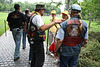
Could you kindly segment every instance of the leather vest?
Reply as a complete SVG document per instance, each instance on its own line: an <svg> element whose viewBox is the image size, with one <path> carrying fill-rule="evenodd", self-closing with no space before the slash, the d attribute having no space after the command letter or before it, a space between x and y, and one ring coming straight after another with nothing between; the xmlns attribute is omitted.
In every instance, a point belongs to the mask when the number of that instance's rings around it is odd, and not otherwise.
<svg viewBox="0 0 100 67"><path fill-rule="evenodd" d="M32 19L37 15L39 14L35 13L34 13L30 20L30 22L28 30L28 36L30 39L31 40L38 42L44 41L46 37L45 35L45 31L41 32L42 31L38 30L37 26L32 23Z"/></svg>

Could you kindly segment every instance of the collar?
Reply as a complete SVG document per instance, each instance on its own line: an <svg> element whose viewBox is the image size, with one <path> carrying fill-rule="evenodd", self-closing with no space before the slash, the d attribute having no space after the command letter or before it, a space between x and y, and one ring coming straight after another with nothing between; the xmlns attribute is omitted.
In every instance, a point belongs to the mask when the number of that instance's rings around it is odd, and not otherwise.
<svg viewBox="0 0 100 67"><path fill-rule="evenodd" d="M38 12L34 12L36 13L41 16L42 15Z"/></svg>
<svg viewBox="0 0 100 67"><path fill-rule="evenodd" d="M77 15L72 16L74 17L70 17L73 18L78 18L79 19Z"/></svg>

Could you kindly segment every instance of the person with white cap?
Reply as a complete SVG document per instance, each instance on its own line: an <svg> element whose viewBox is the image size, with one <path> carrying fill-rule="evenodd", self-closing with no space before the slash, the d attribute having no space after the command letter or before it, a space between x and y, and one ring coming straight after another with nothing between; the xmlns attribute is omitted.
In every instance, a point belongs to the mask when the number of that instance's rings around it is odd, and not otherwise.
<svg viewBox="0 0 100 67"><path fill-rule="evenodd" d="M88 28L87 23L81 20L81 14L80 16L81 8L78 4L73 4L71 7L70 13L71 19L68 20L63 22L60 24L61 26L58 32L56 37L57 39L57 43L55 47L54 55L57 57L59 52L60 56L60 63L59 67L68 67L66 66L71 67L76 67L78 59L79 54L81 50L81 46L85 46L83 45L87 44L88 40Z"/></svg>

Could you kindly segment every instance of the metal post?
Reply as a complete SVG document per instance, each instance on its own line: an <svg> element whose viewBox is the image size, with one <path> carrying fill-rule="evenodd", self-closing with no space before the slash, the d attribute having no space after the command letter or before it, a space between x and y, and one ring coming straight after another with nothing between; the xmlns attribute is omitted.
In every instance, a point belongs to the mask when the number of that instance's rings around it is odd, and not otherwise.
<svg viewBox="0 0 100 67"><path fill-rule="evenodd" d="M48 49L48 42L49 34L49 30L48 28L47 39L47 45L46 49L46 53L47 55L49 50Z"/></svg>
<svg viewBox="0 0 100 67"><path fill-rule="evenodd" d="M4 19L5 31L5 36L7 36L6 29L6 21Z"/></svg>

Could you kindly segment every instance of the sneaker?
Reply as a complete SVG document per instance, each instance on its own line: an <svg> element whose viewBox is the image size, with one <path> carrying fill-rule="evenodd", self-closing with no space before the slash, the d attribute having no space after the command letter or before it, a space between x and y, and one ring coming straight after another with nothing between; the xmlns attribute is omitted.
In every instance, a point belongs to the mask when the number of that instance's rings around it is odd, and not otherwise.
<svg viewBox="0 0 100 67"><path fill-rule="evenodd" d="M59 64L59 59L56 59L54 62L54 64Z"/></svg>
<svg viewBox="0 0 100 67"><path fill-rule="evenodd" d="M21 48L24 50L26 47Z"/></svg>
<svg viewBox="0 0 100 67"><path fill-rule="evenodd" d="M21 57L16 57L18 58L14 59L14 61L16 61Z"/></svg>
<svg viewBox="0 0 100 67"><path fill-rule="evenodd" d="M31 60L30 59L28 63L31 64Z"/></svg>
<svg viewBox="0 0 100 67"><path fill-rule="evenodd" d="M52 53L50 53L50 56L54 57L54 54Z"/></svg>
<svg viewBox="0 0 100 67"><path fill-rule="evenodd" d="M46 53L46 54L51 56L54 57L54 54L49 51L47 52Z"/></svg>

